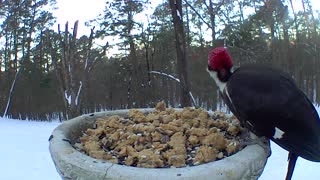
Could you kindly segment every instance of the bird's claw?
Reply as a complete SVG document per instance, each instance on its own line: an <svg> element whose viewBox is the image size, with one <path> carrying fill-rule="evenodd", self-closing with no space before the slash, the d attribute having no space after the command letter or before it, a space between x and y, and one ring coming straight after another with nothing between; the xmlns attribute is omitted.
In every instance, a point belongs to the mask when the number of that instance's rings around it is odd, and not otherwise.
<svg viewBox="0 0 320 180"><path fill-rule="evenodd" d="M243 147L245 146L252 145L256 144L263 148L266 154L270 157L272 152L271 151L270 144L270 140L264 136L260 137L257 136L251 132L248 131L243 134L245 134L244 141L241 142L241 146Z"/></svg>

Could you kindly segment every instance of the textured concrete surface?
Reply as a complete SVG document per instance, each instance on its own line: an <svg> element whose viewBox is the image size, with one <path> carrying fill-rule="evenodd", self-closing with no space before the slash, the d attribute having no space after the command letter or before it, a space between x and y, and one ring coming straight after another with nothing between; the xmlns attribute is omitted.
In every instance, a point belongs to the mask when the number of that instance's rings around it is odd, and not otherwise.
<svg viewBox="0 0 320 180"><path fill-rule="evenodd" d="M269 154L266 150L257 144L248 146L241 151L231 156L218 161L196 166L180 168L143 168L124 166L125 165L112 164L105 161L92 158L78 151L72 147L70 143L74 143L76 139L80 136L82 132L88 128L93 126L97 117L108 116L117 114L119 115L123 115L127 114L128 110L120 110L118 111L109 111L83 115L63 123L53 131L49 149L57 170L62 178L66 180L76 179L79 180L87 180L128 179L152 179L156 180L171 179L190 179L203 180L207 179L224 180L242 180L256 179L261 175L267 160ZM144 109L145 113L154 109Z"/></svg>

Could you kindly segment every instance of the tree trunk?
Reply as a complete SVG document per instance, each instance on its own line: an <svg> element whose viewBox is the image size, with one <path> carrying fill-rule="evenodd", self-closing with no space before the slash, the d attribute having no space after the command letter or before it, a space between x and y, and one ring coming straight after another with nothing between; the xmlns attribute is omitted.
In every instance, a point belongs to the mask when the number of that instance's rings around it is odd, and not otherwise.
<svg viewBox="0 0 320 180"><path fill-rule="evenodd" d="M310 24L308 15L309 11L308 13L307 10L305 6L305 0L302 0L301 3L302 3L303 11L304 16L306 24L307 28L306 26L307 30L308 38L311 38Z"/></svg>
<svg viewBox="0 0 320 180"><path fill-rule="evenodd" d="M309 34L310 35L309 39L310 38L316 37L317 31L317 27L316 22L314 16L314 15L311 4L310 5L310 0L302 0L303 10L304 10L305 18L307 24L308 32L311 31ZM311 16L311 20L312 22L310 23L308 15L309 13ZM312 30L309 29L312 28Z"/></svg>
<svg viewBox="0 0 320 180"><path fill-rule="evenodd" d="M130 67L131 75L129 80L128 89L128 108L132 108L134 105L134 101L137 101L138 95L137 97L138 89L138 80L139 82L138 75L138 64L137 59L136 50L133 37L130 34L129 41L130 51L129 60L132 62L132 66Z"/></svg>
<svg viewBox="0 0 320 180"><path fill-rule="evenodd" d="M169 0L172 15L173 19L175 34L176 43L177 57L177 68L178 76L180 80L180 91L181 95L180 102L182 107L184 107L191 106L190 89L189 91L190 84L189 86L188 71L187 65L186 46L185 35L183 26L182 11L182 4L181 0Z"/></svg>
<svg viewBox="0 0 320 180"><path fill-rule="evenodd" d="M297 21L297 15L296 15L292 1L293 0L290 0L290 3L291 7L294 17L294 21L296 33L296 40L298 44L300 42L300 38L299 31L300 33L299 27Z"/></svg>
<svg viewBox="0 0 320 180"><path fill-rule="evenodd" d="M215 38L216 40L215 35L216 35L215 28L215 14L216 12L214 11L213 4L212 0L209 0L209 7L210 21L212 32L211 37L212 35L212 42L214 46Z"/></svg>
<svg viewBox="0 0 320 180"><path fill-rule="evenodd" d="M77 39L78 21L76 21L74 25L73 31L72 35L69 34L68 27L68 23L66 23L65 28L64 36L62 39L62 35L60 31L60 26L58 26L58 30L60 35L60 46L62 54L61 62L62 63L58 65L57 59L53 59L53 63L55 67L57 77L60 84L60 93L64 103L66 115L66 119L70 119L79 115L80 115L80 95L82 90L83 84L83 78L86 76L83 76L79 82L77 82L75 73L76 69L75 63L77 50Z"/></svg>
<svg viewBox="0 0 320 180"><path fill-rule="evenodd" d="M130 66L131 75L132 75L129 80L127 96L128 104L128 108L132 108L137 100L138 96L137 97L139 87L138 86L139 83L137 82L139 81L138 74L138 62L136 53L136 49L133 36L132 33L131 35L134 24L133 16L132 11L131 9L128 13L128 14L127 22L128 20L127 28L127 32L126 32L128 36L129 46L130 53L129 56L129 60L132 64L131 68Z"/></svg>
<svg viewBox="0 0 320 180"><path fill-rule="evenodd" d="M17 81L22 68L21 66L17 71L14 79L11 85L10 91L9 93L9 97L7 103L6 108L4 112L3 117L6 117L8 114L11 104L12 98L13 98L13 94L15 89L16 83Z"/></svg>
<svg viewBox="0 0 320 180"><path fill-rule="evenodd" d="M186 19L187 23L186 21L187 33L186 31L187 37L187 49L189 50L191 49L190 45L191 47L191 37L190 24L189 13L188 6L185 6L186 15Z"/></svg>

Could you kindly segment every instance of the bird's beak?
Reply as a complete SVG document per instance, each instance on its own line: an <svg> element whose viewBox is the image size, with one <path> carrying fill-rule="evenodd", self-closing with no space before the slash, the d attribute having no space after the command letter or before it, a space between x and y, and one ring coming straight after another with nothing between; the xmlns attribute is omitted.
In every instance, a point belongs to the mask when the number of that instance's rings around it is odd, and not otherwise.
<svg viewBox="0 0 320 180"><path fill-rule="evenodd" d="M209 65L208 65L207 69L208 73L210 71L214 71L214 69Z"/></svg>

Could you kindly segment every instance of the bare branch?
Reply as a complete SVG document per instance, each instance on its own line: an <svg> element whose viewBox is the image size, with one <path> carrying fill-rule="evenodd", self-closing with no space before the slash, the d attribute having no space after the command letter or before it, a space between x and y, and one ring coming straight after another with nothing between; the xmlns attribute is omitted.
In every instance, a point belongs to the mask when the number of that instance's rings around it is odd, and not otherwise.
<svg viewBox="0 0 320 180"><path fill-rule="evenodd" d="M76 96L75 101L76 107L78 104L79 97L82 89L82 81L78 82L80 83L78 91Z"/></svg>
<svg viewBox="0 0 320 180"><path fill-rule="evenodd" d="M150 71L150 74L156 74L164 76L179 83L180 83L180 79L177 78L172 75L161 72L155 71ZM198 106L196 104L196 102L193 95L191 91L189 91L189 95L191 99L194 106Z"/></svg>
<svg viewBox="0 0 320 180"><path fill-rule="evenodd" d="M3 115L3 117L5 117L9 114L8 113L11 103L11 101L13 97L13 93L16 85L16 82L22 69L21 65L16 73L15 77L11 85L10 92L9 91L9 96L6 107L5 111Z"/></svg>
<svg viewBox="0 0 320 180"><path fill-rule="evenodd" d="M150 74L156 74L164 76L169 78L170 79L174 80L180 83L180 79L177 78L172 75L161 72L155 71L150 71Z"/></svg>
<svg viewBox="0 0 320 180"><path fill-rule="evenodd" d="M88 47L86 52L85 63L84 70L86 71L88 66L90 54L93 42L93 38L95 26L91 29L91 34L90 32ZM91 68L90 66L88 71L90 71L90 67ZM93 64L93 62L89 63L92 64Z"/></svg>
<svg viewBox="0 0 320 180"><path fill-rule="evenodd" d="M188 0L184 0L185 3L193 10L204 23L210 28L212 28L210 24L207 22L205 20L197 11L191 4L186 1Z"/></svg>

